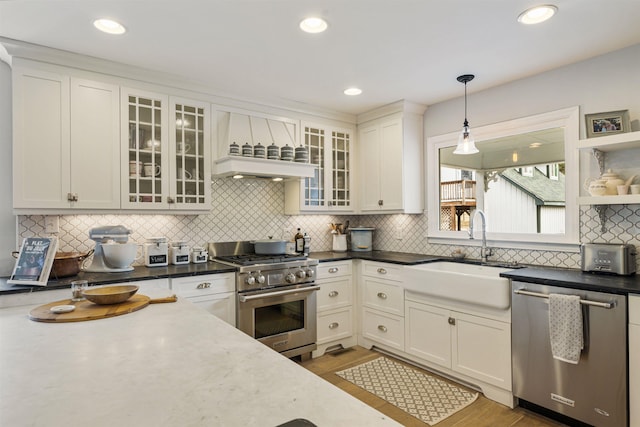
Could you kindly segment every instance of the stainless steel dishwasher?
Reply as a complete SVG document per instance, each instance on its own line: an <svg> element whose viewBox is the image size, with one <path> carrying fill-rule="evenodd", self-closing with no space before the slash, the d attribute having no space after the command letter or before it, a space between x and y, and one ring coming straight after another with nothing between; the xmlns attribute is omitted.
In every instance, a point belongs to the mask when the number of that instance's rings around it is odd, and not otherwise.
<svg viewBox="0 0 640 427"><path fill-rule="evenodd" d="M512 349L513 393L525 408L530 403L591 425L619 427L628 425L627 396L627 344L626 325L627 321L626 296L613 294L526 283L514 281L512 285ZM584 348L576 365L554 359L551 352L549 329L549 300L547 296L551 294L580 295L583 320Z"/></svg>

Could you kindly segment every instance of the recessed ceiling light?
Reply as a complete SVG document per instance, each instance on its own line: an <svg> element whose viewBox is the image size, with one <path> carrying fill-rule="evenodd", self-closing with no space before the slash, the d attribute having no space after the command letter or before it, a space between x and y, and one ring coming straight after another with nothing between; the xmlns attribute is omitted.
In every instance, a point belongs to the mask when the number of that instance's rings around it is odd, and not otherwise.
<svg viewBox="0 0 640 427"><path fill-rule="evenodd" d="M94 26L99 30L106 33L110 34L119 35L125 33L126 31L125 27L121 24L115 21L108 19L102 18L104 19L98 19L93 22Z"/></svg>
<svg viewBox="0 0 640 427"><path fill-rule="evenodd" d="M529 148L538 148L542 146L542 143L538 142L534 142L529 145Z"/></svg>
<svg viewBox="0 0 640 427"><path fill-rule="evenodd" d="M346 95L352 96L359 95L362 93L362 90L358 88L354 87L350 87L352 88L345 89L343 93Z"/></svg>
<svg viewBox="0 0 640 427"><path fill-rule="evenodd" d="M323 32L327 29L328 25L324 19L317 17L308 17L301 21L299 25L302 30L308 33L319 33Z"/></svg>
<svg viewBox="0 0 640 427"><path fill-rule="evenodd" d="M536 24L541 23L551 18L557 11L557 7L553 5L539 5L526 10L518 16L518 22L529 25L530 24Z"/></svg>

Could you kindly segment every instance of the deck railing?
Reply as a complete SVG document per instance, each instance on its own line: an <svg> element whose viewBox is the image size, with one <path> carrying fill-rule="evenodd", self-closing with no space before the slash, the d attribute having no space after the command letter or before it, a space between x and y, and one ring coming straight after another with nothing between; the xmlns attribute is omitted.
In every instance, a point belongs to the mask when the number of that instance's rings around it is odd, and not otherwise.
<svg viewBox="0 0 640 427"><path fill-rule="evenodd" d="M472 203L475 204L476 198L476 181L468 180L458 180L454 181L441 182L441 203L460 205L464 205Z"/></svg>

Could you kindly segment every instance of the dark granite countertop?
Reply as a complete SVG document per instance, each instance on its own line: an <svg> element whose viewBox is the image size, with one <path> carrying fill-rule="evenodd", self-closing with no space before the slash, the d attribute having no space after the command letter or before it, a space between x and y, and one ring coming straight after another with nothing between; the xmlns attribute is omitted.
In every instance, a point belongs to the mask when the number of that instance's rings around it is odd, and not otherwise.
<svg viewBox="0 0 640 427"><path fill-rule="evenodd" d="M546 267L528 267L505 272L500 274L500 276L521 282L547 285L620 294L636 293L640 294L640 277L637 275L621 276L605 274L587 273L577 269L566 269Z"/></svg>
<svg viewBox="0 0 640 427"><path fill-rule="evenodd" d="M448 260L448 258L431 255L385 251L358 251L336 252L326 251L328 252L314 252L309 255L310 258L318 259L321 262L327 262L354 259L359 259L382 262L406 265L412 265L441 260Z"/></svg>
<svg viewBox="0 0 640 427"><path fill-rule="evenodd" d="M151 267L139 266L135 267L133 271L121 273L103 273L81 272L77 275L57 280L49 280L46 286L36 286L14 285L7 284L7 278L0 278L0 295L6 294L45 291L54 289L69 288L72 281L77 280L87 280L91 284L99 285L174 277L184 277L208 274L213 274L229 272L235 272L237 268L227 265L210 261L205 263L178 265L171 265L164 267Z"/></svg>

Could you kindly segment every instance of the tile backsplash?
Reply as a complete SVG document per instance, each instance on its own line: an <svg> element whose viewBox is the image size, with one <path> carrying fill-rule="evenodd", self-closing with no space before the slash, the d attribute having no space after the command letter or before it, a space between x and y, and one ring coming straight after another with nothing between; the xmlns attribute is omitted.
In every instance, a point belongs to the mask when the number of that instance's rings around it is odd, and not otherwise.
<svg viewBox="0 0 640 427"><path fill-rule="evenodd" d="M211 183L212 199L212 209L207 215L161 215L147 214L125 215L64 215L60 217L60 250L86 252L93 248L94 244L88 237L89 230L95 226L121 224L132 230L131 240L142 244L148 237L163 236L172 241L184 241L191 245L204 245L211 241L228 241L257 239L269 236L291 239L298 227L311 236L311 251L322 251L331 250L332 240L328 223L345 223L348 219L352 227L360 225L376 228L374 235L374 248L380 250L429 254L447 256L452 252L452 245L428 244L427 239L427 215L362 215L358 216L314 215L284 216L284 184L262 179L247 179L243 180L217 179ZM606 231L602 232L598 214L593 208L584 205L580 212L580 234L582 242L627 243L639 246L640 220L640 205L615 205L607 209ZM579 268L580 258L578 253L521 249L494 248L494 259L499 261L573 268ZM19 241L26 237L46 235L43 216L39 215L19 216ZM479 247L465 247L470 258L480 258Z"/></svg>

